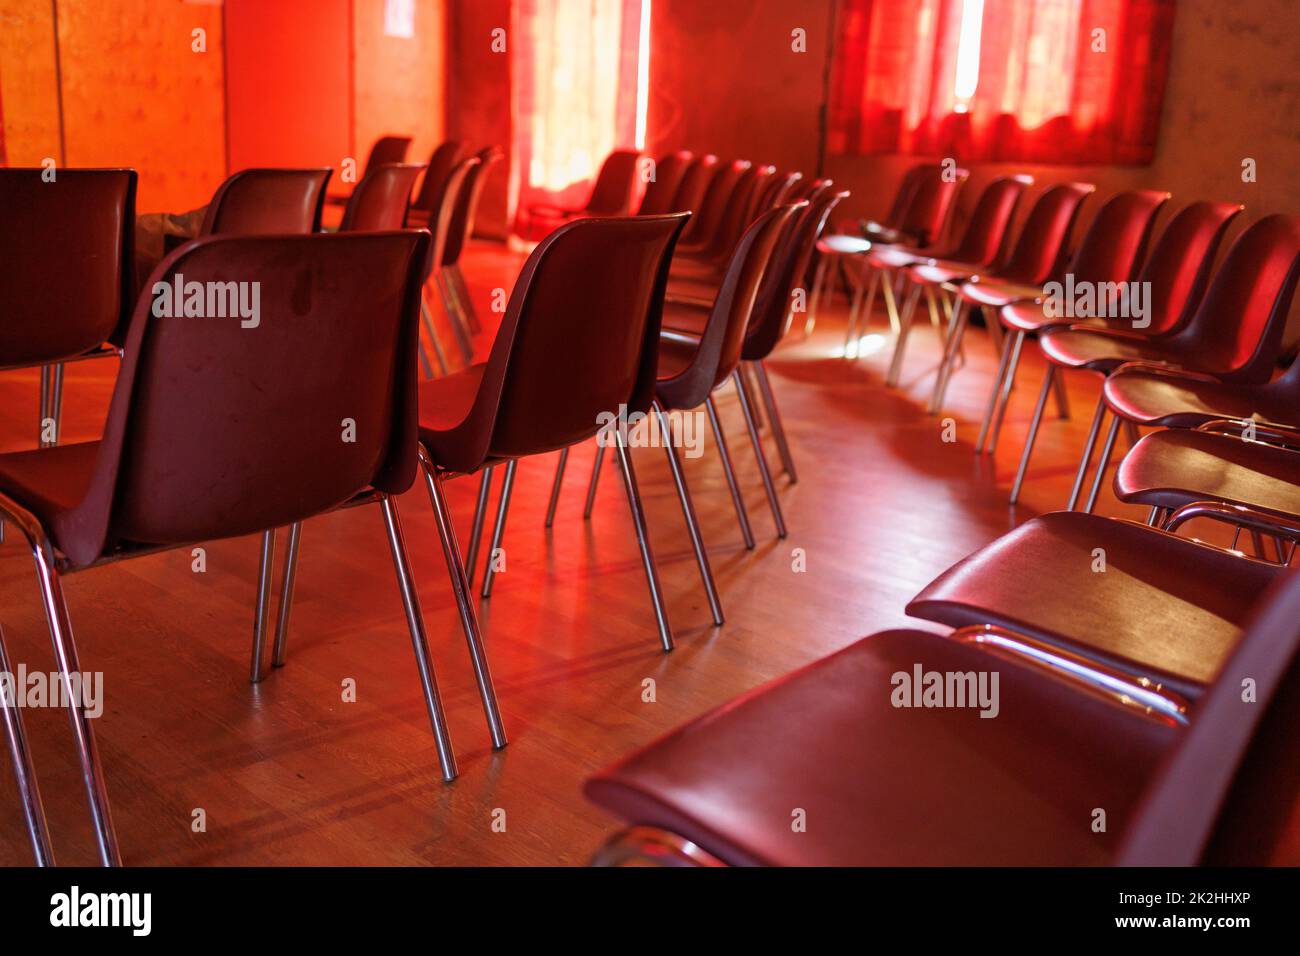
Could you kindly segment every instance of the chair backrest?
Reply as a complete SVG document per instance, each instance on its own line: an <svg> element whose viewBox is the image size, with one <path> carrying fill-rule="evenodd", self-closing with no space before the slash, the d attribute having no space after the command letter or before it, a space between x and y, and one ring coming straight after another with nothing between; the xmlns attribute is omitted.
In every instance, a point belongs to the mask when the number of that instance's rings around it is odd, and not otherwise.
<svg viewBox="0 0 1300 956"><path fill-rule="evenodd" d="M787 239L798 217L809 205L806 200L764 212L743 234L730 258L712 308L689 366L674 376L668 401L675 408L694 408L704 403L710 393L734 371L739 361L747 328L755 312L761 286L774 265L774 254Z"/></svg>
<svg viewBox="0 0 1300 956"><path fill-rule="evenodd" d="M448 263L447 251L452 232L457 223L457 213L471 172L482 164L480 157L476 155L464 158L456 164L444 179L440 194L432 199L434 204L429 214L428 227L432 234L430 267ZM463 247L464 225L457 234L462 237L458 245ZM455 257L459 258L459 248Z"/></svg>
<svg viewBox="0 0 1300 956"><path fill-rule="evenodd" d="M264 168L247 169L232 174L217 190L207 208L198 236L221 235L277 235L319 232L326 185L332 171L328 167L296 169Z"/></svg>
<svg viewBox="0 0 1300 956"><path fill-rule="evenodd" d="M1138 278L1139 282L1150 283L1150 323L1147 334L1166 334L1184 327L1196 311L1208 283L1217 250L1229 224L1245 208L1239 204L1199 201L1190 204L1174 215L1157 241Z"/></svg>
<svg viewBox="0 0 1300 956"><path fill-rule="evenodd" d="M1094 184L1074 182L1055 185L1044 192L1035 203L1022 229L1011 257L994 275L1001 278L1030 285L1041 285L1054 273L1063 251L1068 245L1069 237L1083 201L1096 190Z"/></svg>
<svg viewBox="0 0 1300 956"><path fill-rule="evenodd" d="M334 507L370 487L396 495L414 480L417 459L418 417L415 379L418 311L430 236L424 230L341 235L207 237L184 244L156 268L135 308L96 463L83 500L67 515L60 542L73 565L85 565L120 547L170 545L242 535L303 519ZM183 275L183 296L172 292Z"/></svg>
<svg viewBox="0 0 1300 956"><path fill-rule="evenodd" d="M602 165L584 210L594 215L625 216L631 213L631 207L635 192L637 169L641 156L640 151L622 149L611 152Z"/></svg>
<svg viewBox="0 0 1300 956"><path fill-rule="evenodd" d="M1196 370L1211 373L1231 382L1247 384L1268 382L1274 369L1300 269L1300 217L1278 214L1261 219L1244 231L1230 247L1195 314L1175 340L1194 350Z"/></svg>
<svg viewBox="0 0 1300 956"><path fill-rule="evenodd" d="M369 169L350 196L339 228L340 232L365 231L387 231L400 229L405 226L410 197L417 179L426 167L422 164L383 164Z"/></svg>
<svg viewBox="0 0 1300 956"><path fill-rule="evenodd" d="M942 166L923 168L916 176L909 200L896 228L907 236L915 238L916 248L926 248L942 236L956 204L956 199L961 188L969 177L969 171L962 168L946 168Z"/></svg>
<svg viewBox="0 0 1300 956"><path fill-rule="evenodd" d="M428 212L432 212L441 196L445 180L460 159L465 146L461 141L448 140L436 147L430 157L427 170L415 199L411 202L411 208Z"/></svg>
<svg viewBox="0 0 1300 956"><path fill-rule="evenodd" d="M756 199L775 175L775 166L752 166L744 172L731 196L726 209L711 242L704 248L703 257L721 263L729 260L743 234L752 221Z"/></svg>
<svg viewBox="0 0 1300 956"><path fill-rule="evenodd" d="M895 194L888 213L882 224L894 230L902 226L904 217L912 201L913 195L921 180L928 174L941 168L939 164L925 163L912 166L903 175Z"/></svg>
<svg viewBox="0 0 1300 956"><path fill-rule="evenodd" d="M453 215L446 234L446 240L441 262L444 266L456 264L472 234L478 206L485 184L493 166L504 158L504 152L498 147L493 146L481 150L475 157L480 161L469 169L469 173L462 183L456 201Z"/></svg>
<svg viewBox="0 0 1300 956"><path fill-rule="evenodd" d="M804 177L801 171L792 170L786 173L774 175L760 194L756 198L751 216L751 223L762 213L779 206L797 202L801 198L794 195Z"/></svg>
<svg viewBox="0 0 1300 956"><path fill-rule="evenodd" d="M1136 190L1118 193L1110 198L1098 211L1076 249L1068 271L1074 275L1076 281L1102 282L1128 282L1138 270L1157 214L1172 195L1166 191Z"/></svg>
<svg viewBox="0 0 1300 956"><path fill-rule="evenodd" d="M398 164L406 162L407 153L412 141L412 137L406 136L386 135L377 140L372 147L363 171L363 176L372 169L380 165Z"/></svg>
<svg viewBox="0 0 1300 956"><path fill-rule="evenodd" d="M1029 175L1013 175L995 179L985 188L968 222L960 242L945 258L990 267L998 262L1004 253L1011 223L1024 192L1034 181Z"/></svg>
<svg viewBox="0 0 1300 956"><path fill-rule="evenodd" d="M489 458L522 456L553 450L593 437L603 427L602 415L626 409L646 413L653 398L662 310L672 247L688 214L664 216L581 219L561 226L536 246L517 279L486 365L473 406L447 443L457 447L456 460L438 460L441 465L459 471L475 471Z"/></svg>
<svg viewBox="0 0 1300 956"><path fill-rule="evenodd" d="M648 179L645 191L637 215L656 215L686 210L674 208L674 202L684 178L694 161L694 154L688 150L683 150L668 155L654 163L652 178Z"/></svg>
<svg viewBox="0 0 1300 956"><path fill-rule="evenodd" d="M747 361L759 361L767 357L786 334L793 318L792 299L795 290L806 275L815 246L835 206L849 196L848 190L837 191L829 180L821 180L822 185L810 192L807 201L809 205L795 218L791 229L783 240L759 293L759 297L745 337L741 358ZM804 310L807 306L807 291L805 287Z"/></svg>
<svg viewBox="0 0 1300 956"><path fill-rule="evenodd" d="M1274 584L1262 599L1236 647L1205 694L1196 702L1189 727L1156 773L1122 839L1116 861L1119 865L1188 866L1204 863L1269 864L1271 851L1292 827L1300 793L1300 669L1300 573L1290 571Z"/></svg>
<svg viewBox="0 0 1300 956"><path fill-rule="evenodd" d="M691 207L694 213L683 234L681 242L700 247L711 245L734 193L752 164L746 160L736 160L717 169L710 179L707 189L697 207Z"/></svg>
<svg viewBox="0 0 1300 956"><path fill-rule="evenodd" d="M683 177L672 203L674 212L691 212L694 218L688 223L687 229L694 225L698 217L694 215L699 211L706 192L714 177L719 158L713 154L706 154L695 158Z"/></svg>
<svg viewBox="0 0 1300 956"><path fill-rule="evenodd" d="M0 168L0 245L5 260L0 272L0 367L38 364L79 355L109 340L126 321L134 301L133 245L137 175L133 169L32 169Z"/></svg>

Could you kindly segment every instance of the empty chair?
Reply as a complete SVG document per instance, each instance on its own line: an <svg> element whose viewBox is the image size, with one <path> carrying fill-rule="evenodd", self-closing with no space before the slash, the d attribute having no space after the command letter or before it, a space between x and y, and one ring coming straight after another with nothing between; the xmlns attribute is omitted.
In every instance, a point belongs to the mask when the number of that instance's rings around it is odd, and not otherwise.
<svg viewBox="0 0 1300 956"><path fill-rule="evenodd" d="M1150 340L1156 341L1183 328L1195 312L1207 286L1217 248L1229 224L1244 207L1227 203L1195 202L1182 209L1168 224L1138 277L1139 286L1147 291L1145 328L1123 330L1086 323L1063 327L1048 325L1037 341L1044 359L1060 374L1069 369L1087 370L1107 375L1128 360ZM1026 441L1010 498L1016 503L1034 446ZM1101 421L1095 416L1084 456L1090 459ZM1022 308L1017 303L1006 307L1004 313Z"/></svg>
<svg viewBox="0 0 1300 956"><path fill-rule="evenodd" d="M675 212L692 211L688 209L676 208L674 204L687 174L694 164L695 158L690 150L682 150L668 155L656 162L652 168L652 176L648 179L645 191L637 215L656 215Z"/></svg>
<svg viewBox="0 0 1300 956"><path fill-rule="evenodd" d="M332 170L325 168L250 168L232 174L217 190L207 208L199 235L262 235L311 233L319 231L326 186Z"/></svg>
<svg viewBox="0 0 1300 956"><path fill-rule="evenodd" d="M4 268L0 269L0 296L5 318L0 324L0 370L41 366L38 433L41 446L58 443L64 362L118 355L135 294L133 238L137 176L133 169L59 169L53 181L46 181L44 169L0 169L0 247L5 250Z"/></svg>
<svg viewBox="0 0 1300 956"><path fill-rule="evenodd" d="M372 169L382 165L406 163L407 153L412 142L412 136L386 135L377 140L373 145L365 163L359 171L361 179ZM332 205L346 205L347 196L328 196L325 201Z"/></svg>
<svg viewBox="0 0 1300 956"><path fill-rule="evenodd" d="M1090 288L1094 299L1109 287L1126 289L1122 303L1131 303L1127 295L1127 284L1139 267L1155 218L1170 196L1166 191L1141 190L1119 193L1108 200L1097 213L1079 245L1064 276L1063 295L1075 288ZM1003 335L1002 354L975 449L976 453L995 450L1026 335L1067 320L1057 315L1049 315L1043 303L1048 296L1044 288L1035 299L1007 304L990 319L999 321L1008 332ZM1034 416L1031 421L1026 447L1032 445L1048 395L1055 380L1054 367L1049 365ZM1111 326L1133 328L1133 315L1094 318Z"/></svg>
<svg viewBox="0 0 1300 956"><path fill-rule="evenodd" d="M1025 189L1033 183L1033 178L1024 174L996 178L984 189L960 240L951 250L933 254L900 246L879 245L868 253L868 262L872 267L883 270L904 270L911 266L923 264L933 259L967 263L977 272L989 269L999 262L1004 253L1010 226ZM910 294L901 311L893 354L885 382L890 387L897 386L918 299L924 293L932 323L937 330L941 328L939 303L950 316L952 307L940 285L912 281ZM817 290L823 283L819 277L813 285ZM812 310L818 305L814 300Z"/></svg>
<svg viewBox="0 0 1300 956"><path fill-rule="evenodd" d="M449 140L438 145L431 154L420 188L410 205L410 213L414 224L425 225L428 219L436 213L437 205L442 195L446 180L462 157L465 147L461 141Z"/></svg>
<svg viewBox="0 0 1300 956"><path fill-rule="evenodd" d="M504 153L499 147L491 146L476 153L478 164L472 167L461 185L447 233L441 260L441 268L435 270L434 278L454 329L458 330L458 337L467 362L473 359L468 333L480 331L480 326L465 277L460 267L460 260L473 234L479 203L488 178L496 164L504 158Z"/></svg>
<svg viewBox="0 0 1300 956"><path fill-rule="evenodd" d="M999 308L1019 299L1032 298L1040 293L1042 284L1058 271L1068 247L1069 237L1082 204L1096 187L1087 183L1066 183L1047 188L1032 208L1009 259L995 269L983 273L971 271L968 264L940 261L909 267L906 271L910 280L937 285L947 285L955 291L954 309L944 355L940 365L930 406L930 414L939 413L969 319L969 310L973 307ZM990 323L991 330L999 327Z"/></svg>
<svg viewBox="0 0 1300 956"><path fill-rule="evenodd" d="M715 232L707 244L685 245L675 254L672 273L673 279L686 278L714 277L725 268L741 237L752 221L756 204L776 174L774 165L751 166L742 173L730 195Z"/></svg>
<svg viewBox="0 0 1300 956"><path fill-rule="evenodd" d="M689 229L697 220L700 207L706 193L710 186L718 165L718 157L713 154L705 154L694 158L682 178L673 199L673 212L692 212L693 217L686 228Z"/></svg>
<svg viewBox="0 0 1300 956"><path fill-rule="evenodd" d="M1231 246L1193 317L1179 330L1156 339L1127 341L1124 350L1135 363L1115 369L1106 380L1067 508L1074 509L1086 476L1093 443L1108 412L1114 416L1098 457L1098 465L1084 510L1092 510L1122 420L1143 427L1193 427L1218 418L1254 418L1300 425L1300 363L1293 363L1284 375L1271 381L1300 271L1300 216L1275 215L1259 220L1241 234ZM1165 362L1178 368L1157 367Z"/></svg>
<svg viewBox="0 0 1300 956"><path fill-rule="evenodd" d="M630 213L636 190L638 168L643 156L638 150L618 149L609 154L599 171L587 200L581 207L561 207L545 204L534 204L527 209L531 232L536 235L538 228L548 230L563 222L576 217L625 216Z"/></svg>
<svg viewBox="0 0 1300 956"><path fill-rule="evenodd" d="M678 245L683 249L690 248L703 249L713 244L720 226L730 206L733 195L752 166L748 160L736 160L713 170L707 181L707 187L698 200L698 208L692 207L693 214L683 233L682 240Z"/></svg>
<svg viewBox="0 0 1300 956"><path fill-rule="evenodd" d="M408 206L416 180L426 168L423 164L383 164L369 170L350 197L339 230L341 232L386 231L402 229L406 224Z"/></svg>
<svg viewBox="0 0 1300 956"><path fill-rule="evenodd" d="M977 627L946 637L909 629L881 632L699 717L588 780L584 793L628 825L596 856L600 864L857 866L866 865L1126 865L1265 864L1284 843L1297 791L1294 776L1276 771L1295 762L1297 737L1288 730L1300 716L1300 576L1291 573L1258 601L1248 631L1191 710L1179 696L1045 649L1016 635ZM911 679L926 674L963 675L972 693L963 706L925 707ZM1242 706L1242 679L1248 675L1259 689L1256 703ZM809 826L791 827L792 808L803 810ZM1109 824L1101 830L1088 825L1103 806ZM988 688L997 673L997 695L979 696L979 681Z"/></svg>
<svg viewBox="0 0 1300 956"><path fill-rule="evenodd" d="M265 542L274 527L341 507L374 502L382 508L444 777L457 773L393 497L408 489L417 472L415 365L418 295L428 256L428 235L406 232L340 236L208 237L187 244L159 265L135 308L102 440L0 455L0 511L22 531L31 545L59 671L65 675L81 671L62 585L64 576L108 563L210 540L261 532ZM120 860L92 727L79 697L68 705L101 858L109 865ZM181 274L187 285L208 289L201 320L169 294ZM268 594L262 591L251 668L260 670ZM257 294L235 291L241 307L232 313L230 277L256 284ZM225 296L213 310L214 288ZM356 430L341 441L350 421Z"/></svg>

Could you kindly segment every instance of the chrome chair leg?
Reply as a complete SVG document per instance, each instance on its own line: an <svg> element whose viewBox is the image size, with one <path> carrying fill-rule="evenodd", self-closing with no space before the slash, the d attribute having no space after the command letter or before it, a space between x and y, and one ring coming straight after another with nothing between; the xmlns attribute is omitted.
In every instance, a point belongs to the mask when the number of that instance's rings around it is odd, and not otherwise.
<svg viewBox="0 0 1300 956"><path fill-rule="evenodd" d="M40 406L38 422L38 440L40 447L47 447L50 443L46 441L45 435L46 423L50 418L51 365L41 365L39 391Z"/></svg>
<svg viewBox="0 0 1300 956"><path fill-rule="evenodd" d="M471 589L456 539L454 526L442 487L442 480L421 448L421 458L431 501L437 522L445 560L455 596L479 691L494 749L506 747L507 741L489 665L471 595Z"/></svg>
<svg viewBox="0 0 1300 956"><path fill-rule="evenodd" d="M1092 454L1099 436L1101 425L1107 413L1107 408L1104 393L1099 396L1095 412L1081 456L1074 483L1065 510L1070 511L1075 510L1091 461Z"/></svg>
<svg viewBox="0 0 1300 956"><path fill-rule="evenodd" d="M50 417L53 422L53 440L51 444L57 445L61 438L61 415L63 388L65 367L62 362L53 367L50 407Z"/></svg>
<svg viewBox="0 0 1300 956"><path fill-rule="evenodd" d="M468 583L472 585L475 574L477 561L488 503L492 476L495 466L490 466L481 470L479 488L471 527L469 548L465 567Z"/></svg>
<svg viewBox="0 0 1300 956"><path fill-rule="evenodd" d="M433 278L441 297L455 337L464 359L468 365L473 362L473 350L465 320L449 280L442 274L441 270L434 270Z"/></svg>
<svg viewBox="0 0 1300 956"><path fill-rule="evenodd" d="M628 501L650 593L662 646L665 652L673 650L675 645L668 619L661 586L649 539L644 509L638 488L624 432L616 428L613 433Z"/></svg>
<svg viewBox="0 0 1300 956"><path fill-rule="evenodd" d="M29 542L32 546L44 605L55 655L68 706L68 710L101 861L106 866L121 866L121 859L93 729L84 707L84 698L73 692L71 674L82 674L67 608L49 540L35 537L28 531Z"/></svg>
<svg viewBox="0 0 1300 956"><path fill-rule="evenodd" d="M598 435L590 480L583 515L584 519L589 519L593 509L599 477L605 451L604 439Z"/></svg>
<svg viewBox="0 0 1300 956"><path fill-rule="evenodd" d="M1028 464L1036 438L1048 396L1052 388L1053 380L1057 369L1055 365L1049 364L1037 402L1026 438L1025 446L1010 495L1010 504L1016 504L1026 473Z"/></svg>
<svg viewBox="0 0 1300 956"><path fill-rule="evenodd" d="M756 427L750 402L743 385L743 381L738 370L732 374L739 394L740 403L771 509L779 538L785 538L787 533L780 505L763 450L760 437Z"/></svg>
<svg viewBox="0 0 1300 956"><path fill-rule="evenodd" d="M948 385L968 321L969 308L965 300L957 300L949 324L950 330L947 337L947 345L938 372L929 410L930 415L936 415L941 412Z"/></svg>
<svg viewBox="0 0 1300 956"><path fill-rule="evenodd" d="M448 366L433 324L431 315L421 289L421 316L426 333L432 345L441 375L446 375L448 371ZM431 370L427 368L428 360L423 350L423 346L421 343L421 357L431 378Z"/></svg>
<svg viewBox="0 0 1300 956"><path fill-rule="evenodd" d="M895 297L893 286L890 280L891 276L887 271L882 269L883 275L881 281L881 287L892 334L897 337L901 327L901 320L897 301ZM897 278L900 288L904 277L900 271Z"/></svg>
<svg viewBox="0 0 1300 956"><path fill-rule="evenodd" d="M713 399L710 395L706 400L705 404L708 415L717 443L728 487L731 495L746 548L752 551L755 547L755 542L742 495L741 495L724 434L720 424Z"/></svg>
<svg viewBox="0 0 1300 956"><path fill-rule="evenodd" d="M923 288L921 283L913 283L900 319L890 364L885 380L886 387L896 387L900 378L902 363L908 337L912 327L915 309ZM934 304L930 296L930 288L927 284L925 288L932 314L934 314Z"/></svg>
<svg viewBox="0 0 1300 956"><path fill-rule="evenodd" d="M858 341L860 337L857 333L860 313L864 331L869 325L880 280L879 270L870 269L871 275L865 298L865 309L862 308L863 296L863 288L862 281L866 275L860 277L858 286L855 290L849 318L849 324L846 336L845 349L845 357L856 358L858 350Z"/></svg>
<svg viewBox="0 0 1300 956"><path fill-rule="evenodd" d="M1088 513L1092 513L1096 502L1103 477L1107 469L1121 422L1120 416L1113 416L1112 420L1101 450L1092 486L1084 510Z"/></svg>
<svg viewBox="0 0 1300 956"><path fill-rule="evenodd" d="M807 310L804 328L804 338L810 337L815 326L817 314L820 308L827 275L827 256L820 256L814 275L813 286Z"/></svg>
<svg viewBox="0 0 1300 956"><path fill-rule="evenodd" d="M671 439L671 432L667 418L661 406L656 401L653 406L660 425L661 433L665 438L663 442L701 576L715 626L723 625L725 620L696 514L681 463Z"/></svg>
<svg viewBox="0 0 1300 956"><path fill-rule="evenodd" d="M501 546L517 464L517 459L512 459L506 465L503 483L498 502L497 513L489 551L487 556L481 593L481 598L490 598L495 574L495 557Z"/></svg>
<svg viewBox="0 0 1300 956"><path fill-rule="evenodd" d="M1070 416L1069 411L1069 406L1067 384L1063 375L1056 375L1054 381L1056 401L1058 410L1058 418L1061 420L1068 420Z"/></svg>
<svg viewBox="0 0 1300 956"><path fill-rule="evenodd" d="M1010 360L1012 340L1009 338L1004 340L999 362L991 387L986 410L977 439L974 451L977 455L983 452L985 441L998 405Z"/></svg>
<svg viewBox="0 0 1300 956"><path fill-rule="evenodd" d="M253 642L250 669L250 682L255 684L263 680L263 663L265 642L269 618L270 597L275 541L275 528L265 530L262 535L258 585L256 599Z"/></svg>
<svg viewBox="0 0 1300 956"><path fill-rule="evenodd" d="M283 573L272 660L273 667L283 667L286 660L289 619L296 577L302 522L295 522L290 527Z"/></svg>
<svg viewBox="0 0 1300 956"><path fill-rule="evenodd" d="M36 865L42 867L55 865L46 819L20 707L16 699L10 701L6 694L0 704L8 747ZM13 675L14 671L8 656L2 628L0 628L0 672Z"/></svg>
<svg viewBox="0 0 1300 956"><path fill-rule="evenodd" d="M570 448L566 446L560 450L557 466L545 520L545 528L552 528L555 514L561 490L562 481Z"/></svg>
<svg viewBox="0 0 1300 956"><path fill-rule="evenodd" d="M431 723L443 778L447 782L454 780L458 773L455 755L438 687L421 609L410 568L395 502L388 496L383 496L380 501L399 589L402 599L426 706Z"/></svg>
<svg viewBox="0 0 1300 956"><path fill-rule="evenodd" d="M1009 405L1010 395L1014 385L1026 333L1017 331L1011 344L1011 356L1001 393L1001 398L992 423L992 430L985 450L990 455L994 454ZM1063 375L1057 374L1057 382L1061 379Z"/></svg>
<svg viewBox="0 0 1300 956"><path fill-rule="evenodd" d="M770 422L783 467L792 484L799 480L776 401L764 364L760 360L751 363L759 387L759 391Z"/></svg>
<svg viewBox="0 0 1300 956"><path fill-rule="evenodd" d="M445 268L455 285L458 299L462 305L464 314L470 331L474 333L480 332L482 328L475 309L467 282L458 264L453 264Z"/></svg>

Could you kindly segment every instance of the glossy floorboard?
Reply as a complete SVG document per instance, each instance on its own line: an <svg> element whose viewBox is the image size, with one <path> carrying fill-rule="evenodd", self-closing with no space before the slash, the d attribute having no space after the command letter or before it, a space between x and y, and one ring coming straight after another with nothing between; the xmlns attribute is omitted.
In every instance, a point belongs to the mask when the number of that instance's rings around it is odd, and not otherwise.
<svg viewBox="0 0 1300 956"><path fill-rule="evenodd" d="M378 509L356 509L306 525L288 663L255 688L246 681L257 556L256 537L210 544L202 574L186 550L71 576L66 587L84 668L104 673L106 704L96 728L124 857L129 864L583 864L613 825L582 798L579 785L589 773L695 714L879 629L905 623L904 602L947 565L1032 515L1064 502L1098 385L1083 375L1071 381L1072 421L1047 420L1020 508L1009 509L1006 494L1042 370L1034 348L1027 352L997 460L976 459L972 447L994 363L988 338L978 329L968 339L969 364L954 377L946 413L958 424L958 442L944 443L940 421L924 414L938 349L928 328L915 334L901 389L882 387L887 348L852 363L840 359L845 304L837 300L808 341L794 336L769 363L801 474L799 484L779 483L791 536L777 541L732 392L719 397L759 543L752 553L743 548L712 441L686 466L729 620L713 629L663 454L652 447L634 453L679 649L661 654L622 489L607 471L591 522L580 518L593 446L574 451L554 530L542 530L555 456L521 462L506 539L506 568L481 614L511 743L497 754L489 746L427 499L419 486L399 502L463 775L451 786L441 782ZM25 712L59 863L96 862L64 712L33 708ZM0 550L0 615L14 663L48 672L53 660L29 555L12 533ZM65 391L65 442L99 437L116 363L71 365ZM0 449L34 446L37 372L0 376ZM509 286L519 260L493 246L476 244L466 270L486 326L492 288ZM0 864L27 864L30 856L7 755L0 763ZM452 483L451 501L464 542L477 485L475 478ZM877 315L866 347L887 344ZM1104 497L1102 511L1144 518ZM794 571L793 549L803 549L807 571ZM341 699L348 680L355 681L356 702Z"/></svg>

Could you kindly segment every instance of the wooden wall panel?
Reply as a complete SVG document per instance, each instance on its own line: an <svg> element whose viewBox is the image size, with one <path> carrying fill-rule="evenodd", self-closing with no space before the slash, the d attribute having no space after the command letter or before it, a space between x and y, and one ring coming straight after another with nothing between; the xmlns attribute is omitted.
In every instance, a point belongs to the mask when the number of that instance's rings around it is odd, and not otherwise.
<svg viewBox="0 0 1300 956"><path fill-rule="evenodd" d="M135 0L58 0L58 22L67 164L83 166L107 165L134 166L140 173L138 211L183 211L205 204L225 174L221 8L215 6L176 2L143 4ZM193 52L193 29L206 30L206 52Z"/></svg>
<svg viewBox="0 0 1300 956"><path fill-rule="evenodd" d="M10 166L37 166L46 158L61 159L53 7L48 0L0 0L0 94L3 98L3 158Z"/></svg>

